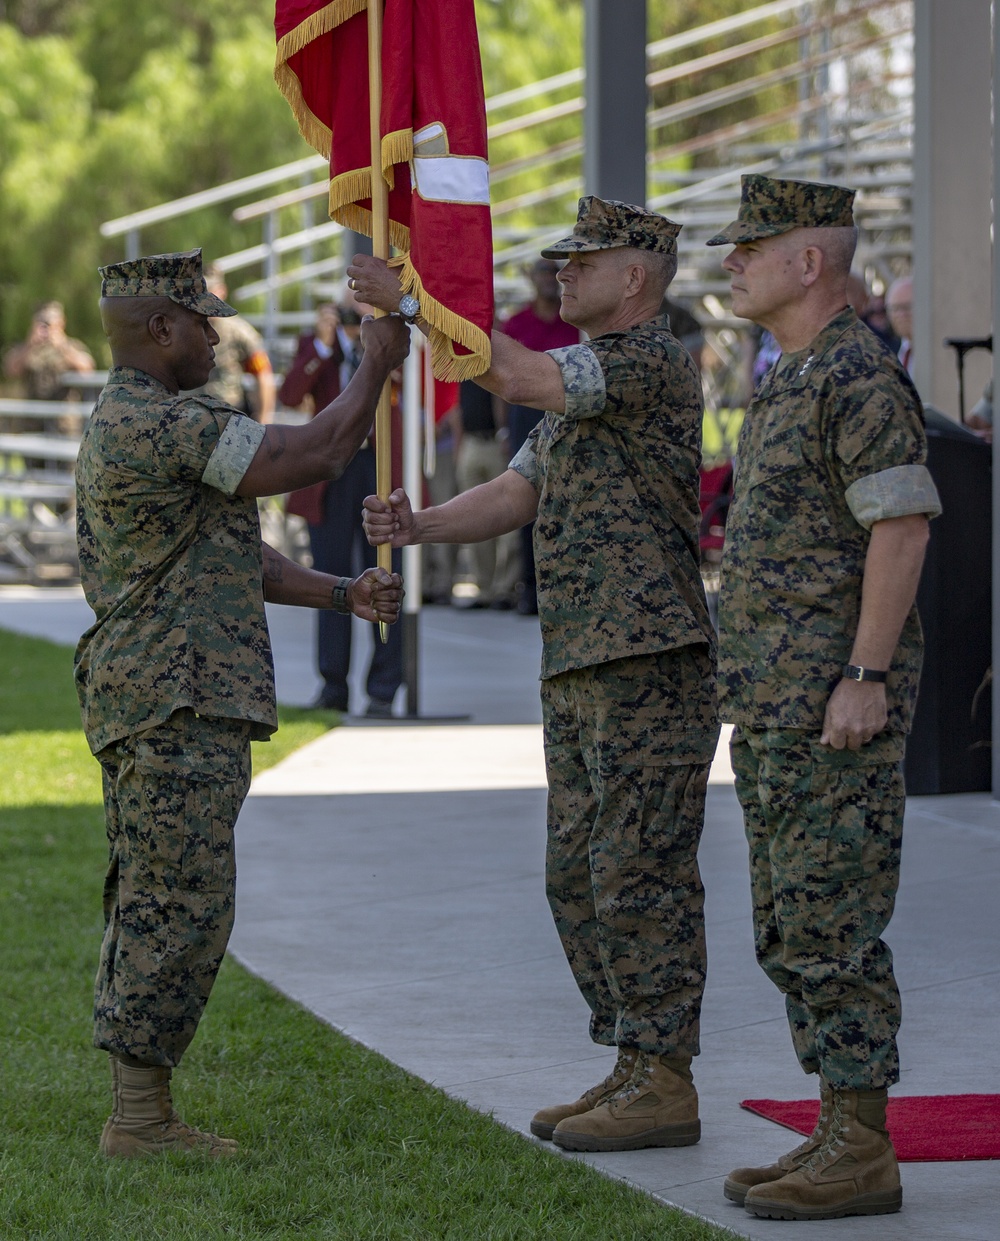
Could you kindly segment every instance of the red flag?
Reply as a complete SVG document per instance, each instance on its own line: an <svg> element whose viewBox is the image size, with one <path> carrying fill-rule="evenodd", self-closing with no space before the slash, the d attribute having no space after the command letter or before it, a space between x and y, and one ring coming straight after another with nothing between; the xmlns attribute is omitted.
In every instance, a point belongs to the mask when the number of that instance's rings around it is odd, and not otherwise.
<svg viewBox="0 0 1000 1241"><path fill-rule="evenodd" d="M403 254L392 262L399 265L403 289L419 298L423 318L430 324L434 374L447 381L471 378L489 368L493 313L492 228L490 218L485 104L473 0L385 0L382 54L381 144L383 171L389 186L390 241ZM330 217L354 230L371 236L371 161L368 119L367 0L277 0L275 22L277 42L276 81L291 105L303 137L330 160Z"/></svg>

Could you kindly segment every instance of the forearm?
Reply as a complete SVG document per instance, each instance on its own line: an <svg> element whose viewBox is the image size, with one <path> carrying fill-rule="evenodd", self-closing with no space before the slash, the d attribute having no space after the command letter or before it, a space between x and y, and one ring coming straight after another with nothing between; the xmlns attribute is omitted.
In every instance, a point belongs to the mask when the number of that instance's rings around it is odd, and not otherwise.
<svg viewBox="0 0 1000 1241"><path fill-rule="evenodd" d="M378 396L388 371L366 356L348 388L305 425L296 427L273 423L268 425L264 440L238 488L238 494L245 496L261 496L286 493L318 482L338 478L363 443L371 428Z"/></svg>
<svg viewBox="0 0 1000 1241"><path fill-rule="evenodd" d="M889 669L904 624L914 602L924 559L928 535L928 521L923 515L916 515L878 522L873 526L865 565L859 621L850 662L866 668Z"/></svg>
<svg viewBox="0 0 1000 1241"><path fill-rule="evenodd" d="M413 515L413 543L472 543L488 540L517 529L533 521L537 513L538 495L533 486L515 471L509 469L496 479L464 492L442 505L423 510Z"/></svg>
<svg viewBox="0 0 1000 1241"><path fill-rule="evenodd" d="M287 558L267 544L263 544L263 573L264 597L267 602L323 609L334 608L334 587L348 580L307 568Z"/></svg>

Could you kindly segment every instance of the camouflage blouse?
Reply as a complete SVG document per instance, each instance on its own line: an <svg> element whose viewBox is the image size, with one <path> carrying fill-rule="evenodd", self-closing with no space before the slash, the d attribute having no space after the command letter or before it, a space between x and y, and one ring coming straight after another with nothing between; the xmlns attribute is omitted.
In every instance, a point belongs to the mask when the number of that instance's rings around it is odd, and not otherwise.
<svg viewBox="0 0 1000 1241"><path fill-rule="evenodd" d="M261 541L256 500L233 495L263 437L264 428L212 398L173 395L150 375L128 368L114 368L83 434L77 466L78 545L83 588L97 619L78 644L75 669L85 731L94 753L118 739L166 720L173 711L186 706L201 714L248 720L257 725L254 735L267 736L276 726L273 665L263 601Z"/></svg>
<svg viewBox="0 0 1000 1241"><path fill-rule="evenodd" d="M698 495L702 408L700 382L691 358L670 332L664 316L622 332L609 333L586 342L550 351L562 370L566 394L565 414L546 413L510 466L534 485L540 496L534 537L539 613L543 638L542 679L568 670L702 642L715 646L700 575L698 544Z"/></svg>
<svg viewBox="0 0 1000 1241"><path fill-rule="evenodd" d="M720 708L724 719L754 728L821 728L827 701L850 657L860 611L862 579L871 526L877 521L921 513L934 517L940 510L936 490L925 465L926 445L920 401L911 383L889 350L847 309L834 318L803 351L781 356L764 379L748 409L738 446L735 497L727 519L720 604ZM915 606L905 624L888 678L889 731L904 732L909 728L923 650Z"/></svg>

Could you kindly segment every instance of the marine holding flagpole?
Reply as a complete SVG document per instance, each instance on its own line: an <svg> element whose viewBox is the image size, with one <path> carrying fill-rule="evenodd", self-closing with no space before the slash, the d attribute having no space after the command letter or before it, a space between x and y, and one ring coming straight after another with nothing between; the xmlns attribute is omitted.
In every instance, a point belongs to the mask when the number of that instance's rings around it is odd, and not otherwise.
<svg viewBox="0 0 1000 1241"><path fill-rule="evenodd" d="M569 1150L614 1151L692 1145L701 1135L691 1064L699 1049L699 1022L706 967L702 886L697 860L708 774L718 738L715 693L715 641L700 576L698 540L702 398L698 373L659 308L677 267L677 224L641 207L586 196L571 235L541 252L560 261L561 316L590 336L581 344L536 354L500 332L493 335L490 367L475 381L507 400L546 412L504 474L439 506L415 512L403 490L365 499L365 529L373 544L470 543L496 537L533 521L542 645L541 687L548 790L546 875L547 895L571 970L591 1010L590 1037L618 1053L607 1075L574 1101L541 1108L530 1121L533 1134ZM370 256L357 256L348 270L358 297L385 309L397 307L402 292L397 270Z"/></svg>

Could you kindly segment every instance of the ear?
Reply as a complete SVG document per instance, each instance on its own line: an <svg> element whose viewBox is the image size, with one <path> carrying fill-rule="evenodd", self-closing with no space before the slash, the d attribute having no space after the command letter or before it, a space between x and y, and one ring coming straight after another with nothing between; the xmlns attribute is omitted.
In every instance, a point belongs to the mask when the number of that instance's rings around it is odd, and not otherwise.
<svg viewBox="0 0 1000 1241"><path fill-rule="evenodd" d="M625 292L627 296L635 296L641 293L646 281L646 270L642 264L637 263L629 265L626 269L626 283Z"/></svg>
<svg viewBox="0 0 1000 1241"><path fill-rule="evenodd" d="M147 330L152 340L159 346L168 347L172 340L172 329L173 323L171 317L163 311L158 311L150 316L147 322Z"/></svg>
<svg viewBox="0 0 1000 1241"><path fill-rule="evenodd" d="M819 278L823 271L824 257L822 250L814 246L806 246L801 253L801 277L803 286L808 287L814 284Z"/></svg>

